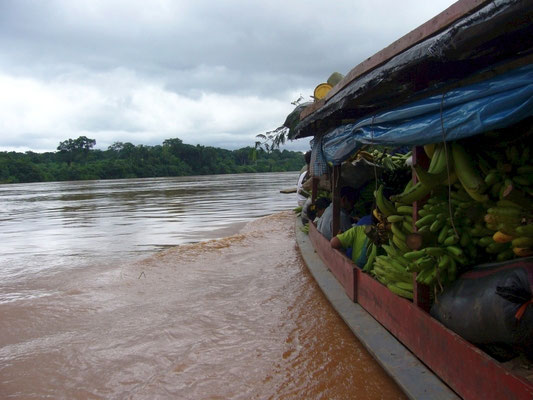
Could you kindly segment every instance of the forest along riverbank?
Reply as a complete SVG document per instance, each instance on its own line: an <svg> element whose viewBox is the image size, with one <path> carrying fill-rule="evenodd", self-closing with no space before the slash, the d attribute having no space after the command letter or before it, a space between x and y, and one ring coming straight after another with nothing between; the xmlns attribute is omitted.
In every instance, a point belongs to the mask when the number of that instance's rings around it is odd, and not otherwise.
<svg viewBox="0 0 533 400"><path fill-rule="evenodd" d="M286 211L249 222L239 234L222 239L177 246L136 262L59 272L31 284L40 286L48 295L0 304L1 333L0 338L0 398L107 398L270 399L402 399L406 398L355 338L323 296L303 264L294 241L294 214Z"/></svg>

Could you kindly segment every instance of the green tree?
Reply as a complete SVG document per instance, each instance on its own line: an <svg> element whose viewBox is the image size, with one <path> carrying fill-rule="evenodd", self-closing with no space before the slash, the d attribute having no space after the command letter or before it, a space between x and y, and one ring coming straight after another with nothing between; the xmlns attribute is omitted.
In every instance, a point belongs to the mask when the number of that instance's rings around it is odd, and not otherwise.
<svg viewBox="0 0 533 400"><path fill-rule="evenodd" d="M93 148L96 143L96 140L87 138L86 136L81 136L74 140L70 139L66 140L60 143L57 149L70 167L76 159L86 161L89 151Z"/></svg>

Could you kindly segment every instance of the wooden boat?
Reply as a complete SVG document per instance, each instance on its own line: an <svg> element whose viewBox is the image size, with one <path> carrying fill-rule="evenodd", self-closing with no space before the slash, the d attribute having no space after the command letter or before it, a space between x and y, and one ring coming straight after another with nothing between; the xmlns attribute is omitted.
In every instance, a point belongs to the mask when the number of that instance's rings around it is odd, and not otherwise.
<svg viewBox="0 0 533 400"><path fill-rule="evenodd" d="M526 0L460 0L440 14L355 67L323 98L304 109L300 116L300 122L295 130L295 138L314 136L316 143L333 130L348 123L366 125L367 131L373 133L374 118L425 99L443 97L454 90L481 84L533 66L533 4ZM344 290L344 296L360 306L411 352L459 397L465 399L533 399L533 382L514 372L450 330L429 315L429 297L426 286L415 284L413 303L397 296L369 275L364 273L338 251L331 248L329 242L310 224L309 239L316 252ZM533 103L525 103L525 112L509 119L509 123L523 120L533 115ZM422 136L413 148L414 163L421 162L421 147L425 140ZM339 204L338 187L333 187L334 216L338 216ZM405 144L400 132L385 143ZM363 134L358 140L368 143L383 143ZM340 174L340 164L333 163L333 183ZM313 177L313 196L317 191L317 177ZM338 232L338 218L334 218L333 230Z"/></svg>

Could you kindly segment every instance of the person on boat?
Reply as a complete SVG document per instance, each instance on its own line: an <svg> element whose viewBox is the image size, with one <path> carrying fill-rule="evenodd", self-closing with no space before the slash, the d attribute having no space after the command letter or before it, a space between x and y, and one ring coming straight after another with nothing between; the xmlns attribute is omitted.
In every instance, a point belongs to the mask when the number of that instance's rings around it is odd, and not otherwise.
<svg viewBox="0 0 533 400"><path fill-rule="evenodd" d="M343 250L347 255L357 266L361 268L366 264L367 258L366 252L368 247L369 241L367 234L367 227L375 223L375 219L371 214L364 219L362 217L357 224L346 231L337 235L330 240L331 247L336 249Z"/></svg>
<svg viewBox="0 0 533 400"><path fill-rule="evenodd" d="M309 171L309 167L311 159L311 151L307 151L304 156L306 164L302 169L299 176L297 184L297 189L296 193L298 206L303 207L304 204L309 196L309 194L303 189L303 185L307 179L309 179L310 175Z"/></svg>
<svg viewBox="0 0 533 400"><path fill-rule="evenodd" d="M311 198L308 198L303 206L301 215L302 223L305 224L310 221L314 222L322 216L324 212L331 202L331 200L325 197L321 197L316 200L314 204L312 203Z"/></svg>
<svg viewBox="0 0 533 400"><path fill-rule="evenodd" d="M353 187L345 186L340 189L340 215L339 228L341 232L346 231L351 228L353 221L350 214L357 199L357 192ZM332 236L333 210L333 204L331 203L324 212L318 223L317 229L326 239L331 240Z"/></svg>

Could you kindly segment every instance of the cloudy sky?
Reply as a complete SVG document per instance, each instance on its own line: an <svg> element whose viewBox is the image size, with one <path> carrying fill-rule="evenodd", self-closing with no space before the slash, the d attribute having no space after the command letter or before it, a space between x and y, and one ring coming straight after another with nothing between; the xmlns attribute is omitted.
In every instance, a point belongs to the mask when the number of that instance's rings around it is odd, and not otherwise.
<svg viewBox="0 0 533 400"><path fill-rule="evenodd" d="M309 101L315 87L335 71L345 74L359 63L453 4L453 0L353 0L349 1L299 0L218 0L0 0L0 151L55 151L60 141L85 136L96 140L96 148L104 150L117 141L148 145L161 144L166 138L181 138L184 143L206 145L232 149L253 145L256 135L279 127L294 107L291 102L302 96ZM309 139L299 139L284 147L293 150L308 150Z"/></svg>

